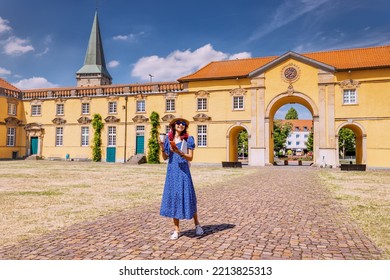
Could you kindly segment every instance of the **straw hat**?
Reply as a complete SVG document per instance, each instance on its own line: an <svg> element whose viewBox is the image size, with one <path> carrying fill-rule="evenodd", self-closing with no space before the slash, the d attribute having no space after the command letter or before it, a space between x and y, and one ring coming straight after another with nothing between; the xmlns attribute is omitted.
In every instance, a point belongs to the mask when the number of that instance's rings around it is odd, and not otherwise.
<svg viewBox="0 0 390 280"><path fill-rule="evenodd" d="M186 127L190 126L189 125L189 121L183 118L176 118L172 120L171 120L169 124L170 128L171 127L178 121L184 121L186 123Z"/></svg>

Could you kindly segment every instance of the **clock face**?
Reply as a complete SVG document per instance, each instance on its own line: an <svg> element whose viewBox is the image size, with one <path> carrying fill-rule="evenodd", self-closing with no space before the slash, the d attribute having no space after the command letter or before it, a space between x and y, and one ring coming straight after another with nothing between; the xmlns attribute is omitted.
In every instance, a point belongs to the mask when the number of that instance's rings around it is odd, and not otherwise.
<svg viewBox="0 0 390 280"><path fill-rule="evenodd" d="M297 76L297 70L293 67L289 67L285 69L284 74L285 78L289 80L294 80Z"/></svg>

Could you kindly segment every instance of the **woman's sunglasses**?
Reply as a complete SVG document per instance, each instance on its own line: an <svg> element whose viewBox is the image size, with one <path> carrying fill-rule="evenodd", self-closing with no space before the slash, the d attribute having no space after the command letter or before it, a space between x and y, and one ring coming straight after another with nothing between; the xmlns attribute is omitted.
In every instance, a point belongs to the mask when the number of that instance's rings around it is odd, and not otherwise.
<svg viewBox="0 0 390 280"><path fill-rule="evenodd" d="M187 122L181 121L176 121L176 123L174 124L180 125L180 124L184 126L188 125L185 123Z"/></svg>

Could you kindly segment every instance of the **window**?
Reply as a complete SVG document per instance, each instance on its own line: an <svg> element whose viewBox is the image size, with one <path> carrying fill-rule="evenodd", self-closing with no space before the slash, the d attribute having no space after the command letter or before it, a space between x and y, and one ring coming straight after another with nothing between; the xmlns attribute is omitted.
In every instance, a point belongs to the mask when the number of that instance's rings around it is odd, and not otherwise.
<svg viewBox="0 0 390 280"><path fill-rule="evenodd" d="M173 99L167 99L166 102L166 110L167 112L171 112L175 111L175 100Z"/></svg>
<svg viewBox="0 0 390 280"><path fill-rule="evenodd" d="M297 140L296 145L299 146L300 144L299 140L298 142Z"/></svg>
<svg viewBox="0 0 390 280"><path fill-rule="evenodd" d="M56 115L64 115L64 104L57 104L56 107Z"/></svg>
<svg viewBox="0 0 390 280"><path fill-rule="evenodd" d="M137 113L144 112L146 112L145 101L146 100L137 100L136 105L136 109Z"/></svg>
<svg viewBox="0 0 390 280"><path fill-rule="evenodd" d="M82 114L90 114L90 104L88 103L82 103Z"/></svg>
<svg viewBox="0 0 390 280"><path fill-rule="evenodd" d="M56 130L56 146L63 146L63 127L57 127Z"/></svg>
<svg viewBox="0 0 390 280"><path fill-rule="evenodd" d="M41 105L32 105L31 108L31 115L34 116L40 116L41 114Z"/></svg>
<svg viewBox="0 0 390 280"><path fill-rule="evenodd" d="M8 103L8 114L11 115L16 115L17 111L16 108L16 104L12 103Z"/></svg>
<svg viewBox="0 0 390 280"><path fill-rule="evenodd" d="M81 146L89 146L89 127L81 127Z"/></svg>
<svg viewBox="0 0 390 280"><path fill-rule="evenodd" d="M306 126L304 126L304 131L308 131L308 127Z"/></svg>
<svg viewBox="0 0 390 280"><path fill-rule="evenodd" d="M115 101L111 101L113 102L109 102L108 105L108 113L111 114L116 114L117 112L117 102Z"/></svg>
<svg viewBox="0 0 390 280"><path fill-rule="evenodd" d="M357 97L356 90L354 89L343 90L343 104L357 104Z"/></svg>
<svg viewBox="0 0 390 280"><path fill-rule="evenodd" d="M199 111L203 111L207 110L207 99L205 98L198 98L197 101L197 110Z"/></svg>
<svg viewBox="0 0 390 280"><path fill-rule="evenodd" d="M292 142L290 141L288 141L288 146L291 146Z"/></svg>
<svg viewBox="0 0 390 280"><path fill-rule="evenodd" d="M308 138L308 135L306 134L305 133L304 138Z"/></svg>
<svg viewBox="0 0 390 280"><path fill-rule="evenodd" d="M116 127L114 126L109 126L108 129L108 146L116 146Z"/></svg>
<svg viewBox="0 0 390 280"><path fill-rule="evenodd" d="M16 129L14 128L7 128L7 146L15 146L15 139Z"/></svg>
<svg viewBox="0 0 390 280"><path fill-rule="evenodd" d="M296 138L299 138L301 136L298 134L296 134Z"/></svg>
<svg viewBox="0 0 390 280"><path fill-rule="evenodd" d="M295 131L300 131L300 130L299 126L296 126L295 129Z"/></svg>
<svg viewBox="0 0 390 280"><path fill-rule="evenodd" d="M236 110L243 110L244 108L244 97L242 96L234 96L233 99L233 109Z"/></svg>
<svg viewBox="0 0 390 280"><path fill-rule="evenodd" d="M165 132L167 135L170 131L170 127L171 126L167 125L165 127Z"/></svg>
<svg viewBox="0 0 390 280"><path fill-rule="evenodd" d="M198 147L206 147L207 145L207 126L205 125L198 125L197 129L198 135Z"/></svg>

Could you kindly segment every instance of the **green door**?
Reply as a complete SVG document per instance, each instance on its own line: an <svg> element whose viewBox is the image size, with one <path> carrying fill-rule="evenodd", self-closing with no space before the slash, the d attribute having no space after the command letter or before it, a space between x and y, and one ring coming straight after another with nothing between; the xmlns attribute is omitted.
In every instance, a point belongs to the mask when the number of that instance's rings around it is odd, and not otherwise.
<svg viewBox="0 0 390 280"><path fill-rule="evenodd" d="M144 154L144 136L142 135L137 135L136 138L136 154Z"/></svg>
<svg viewBox="0 0 390 280"><path fill-rule="evenodd" d="M31 137L31 144L30 142L31 146L30 144L31 155L39 154L38 153L38 137Z"/></svg>
<svg viewBox="0 0 390 280"><path fill-rule="evenodd" d="M106 158L106 162L115 162L116 160L116 147L107 147L106 153L107 157Z"/></svg>

